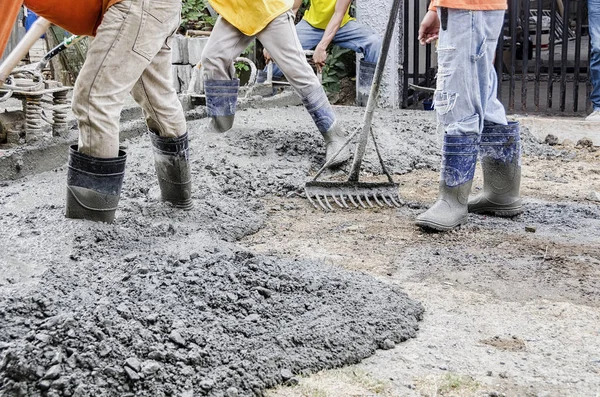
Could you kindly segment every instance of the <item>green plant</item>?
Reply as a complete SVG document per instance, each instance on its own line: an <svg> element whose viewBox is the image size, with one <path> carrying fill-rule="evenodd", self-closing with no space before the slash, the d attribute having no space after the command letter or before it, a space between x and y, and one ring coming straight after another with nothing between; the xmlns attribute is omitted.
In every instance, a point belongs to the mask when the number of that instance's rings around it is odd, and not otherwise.
<svg viewBox="0 0 600 397"><path fill-rule="evenodd" d="M187 29L192 28L201 28L204 26L213 27L216 21L216 17L213 17L209 11L207 0L182 0L182 9L181 13L182 19L181 25Z"/></svg>
<svg viewBox="0 0 600 397"><path fill-rule="evenodd" d="M340 89L340 80L344 77L348 76L349 72L346 57L349 53L354 53L349 49L347 49L334 45L328 50L328 55L324 66L322 70L322 84L326 92L338 92Z"/></svg>
<svg viewBox="0 0 600 397"><path fill-rule="evenodd" d="M250 68L248 64L244 62L235 62L234 65L236 72L237 77L239 78L242 73L250 70ZM242 57L246 57L254 51L255 41L252 41L250 45L243 51L241 55Z"/></svg>

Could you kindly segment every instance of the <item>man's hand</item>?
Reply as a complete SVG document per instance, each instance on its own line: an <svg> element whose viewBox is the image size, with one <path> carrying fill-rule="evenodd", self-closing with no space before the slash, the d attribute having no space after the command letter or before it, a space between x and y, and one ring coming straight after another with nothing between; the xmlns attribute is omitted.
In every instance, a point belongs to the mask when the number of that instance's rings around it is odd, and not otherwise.
<svg viewBox="0 0 600 397"><path fill-rule="evenodd" d="M265 61L266 65L267 64L272 61L272 60L269 53L266 49L267 48L263 48L263 54Z"/></svg>
<svg viewBox="0 0 600 397"><path fill-rule="evenodd" d="M314 50L313 59L314 62L318 72L321 72L322 68L325 64L327 56L327 53L326 48L324 48L318 45Z"/></svg>
<svg viewBox="0 0 600 397"><path fill-rule="evenodd" d="M418 34L418 39L421 45L429 44L435 40L439 38L440 22L436 11L431 11L431 10L426 13L421 22Z"/></svg>

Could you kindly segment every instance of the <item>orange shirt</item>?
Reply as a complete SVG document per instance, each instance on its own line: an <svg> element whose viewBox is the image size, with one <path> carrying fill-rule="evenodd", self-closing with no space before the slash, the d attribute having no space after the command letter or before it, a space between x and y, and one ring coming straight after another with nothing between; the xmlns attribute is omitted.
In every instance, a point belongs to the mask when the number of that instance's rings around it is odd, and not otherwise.
<svg viewBox="0 0 600 397"><path fill-rule="evenodd" d="M112 5L121 0L2 0L3 17L0 21L0 54L2 54L9 39L12 28L21 6L24 5L38 15L63 28L72 34L83 35L94 35L97 27L98 27L106 10Z"/></svg>
<svg viewBox="0 0 600 397"><path fill-rule="evenodd" d="M507 0L431 0L429 10L436 10L436 7L441 7L457 9L470 10L507 10Z"/></svg>

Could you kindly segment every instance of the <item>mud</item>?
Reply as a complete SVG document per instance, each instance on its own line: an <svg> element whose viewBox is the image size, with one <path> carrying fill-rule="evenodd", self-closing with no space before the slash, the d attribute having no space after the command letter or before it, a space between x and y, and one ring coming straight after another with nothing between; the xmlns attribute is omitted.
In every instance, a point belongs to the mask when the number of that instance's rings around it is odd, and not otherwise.
<svg viewBox="0 0 600 397"><path fill-rule="evenodd" d="M550 395L590 395L594 382L593 351L600 347L590 335L597 319L600 242L599 205L583 198L598 185L597 154L590 149L544 145L523 130L525 214L513 220L474 215L467 226L448 234L423 233L412 225L413 218L435 200L441 136L435 133L434 112L377 111L373 124L387 166L393 173L406 205L399 209L354 210L325 214L312 208L303 197L302 185L324 161L324 148L308 114L300 107L240 110L234 129L224 134L201 134L204 119L189 122L195 209L186 213L161 204L147 136L127 140L128 161L121 202L113 226L63 219L65 168L2 184L0 191L2 271L0 285L0 385L5 395L259 395L275 385L298 385L276 395L307 395L302 386L317 371L366 361L349 368L391 380L392 386L340 389L338 379L329 378L331 388L318 388L315 395L448 395L435 388L430 394L426 376L452 370L477 379L480 387L470 395L524 395L551 390ZM498 348L508 345L505 353L539 354L505 369L505 356L499 364L469 343ZM337 107L343 125L350 130L360 128L363 108ZM377 179L379 164L369 143L361 179ZM526 365L541 366L552 351L552 365L545 365L541 375ZM571 318L577 318L581 339L567 327ZM578 306L561 310L539 298ZM581 378L570 388L558 388L556 384ZM343 178L347 169L341 169L324 177ZM404 285L428 310L401 291ZM524 341L525 350L509 345L511 341ZM548 343L548 349L537 347L538 340ZM554 314L569 316L559 323ZM552 387L540 386L539 376Z"/></svg>

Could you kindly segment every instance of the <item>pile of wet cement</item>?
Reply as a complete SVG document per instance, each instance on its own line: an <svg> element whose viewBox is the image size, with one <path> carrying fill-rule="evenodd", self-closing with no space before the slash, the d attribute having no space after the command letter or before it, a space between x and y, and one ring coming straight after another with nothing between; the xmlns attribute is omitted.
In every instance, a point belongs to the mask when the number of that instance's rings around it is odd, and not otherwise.
<svg viewBox="0 0 600 397"><path fill-rule="evenodd" d="M231 242L259 229L266 218L259 198L267 194L286 194L300 189L309 168L318 167L324 151L320 137L313 133L310 118L289 129L275 123L274 128L239 128L235 135L201 136L195 130L201 123L190 123L192 138L192 166L195 208L190 212L174 210L159 201L149 144L146 138L129 142L126 177L116 223L109 225L63 219L63 194L56 194L56 185L64 185L64 171L39 175L22 184L9 184L0 193L0 201L6 205L2 213L2 240L13 242L5 247L7 257L48 267L37 284L3 286L0 307L0 389L5 396L192 395L230 396L261 395L266 388L295 380L294 375L355 363L381 349L415 336L424 309L398 289L365 274L343 271L319 262L255 256Z"/></svg>

